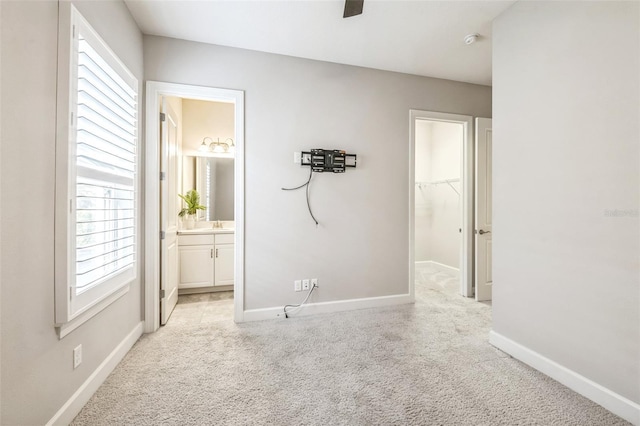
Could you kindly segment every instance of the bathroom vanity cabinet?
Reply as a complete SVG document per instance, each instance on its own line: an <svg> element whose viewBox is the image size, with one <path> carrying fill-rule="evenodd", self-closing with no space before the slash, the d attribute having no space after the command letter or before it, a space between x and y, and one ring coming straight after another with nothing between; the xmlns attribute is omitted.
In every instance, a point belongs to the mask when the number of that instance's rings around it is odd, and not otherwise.
<svg viewBox="0 0 640 426"><path fill-rule="evenodd" d="M190 289L208 287L234 285L234 233L227 231L219 231L211 229L198 230L179 231L178 240L179 264L179 289Z"/></svg>

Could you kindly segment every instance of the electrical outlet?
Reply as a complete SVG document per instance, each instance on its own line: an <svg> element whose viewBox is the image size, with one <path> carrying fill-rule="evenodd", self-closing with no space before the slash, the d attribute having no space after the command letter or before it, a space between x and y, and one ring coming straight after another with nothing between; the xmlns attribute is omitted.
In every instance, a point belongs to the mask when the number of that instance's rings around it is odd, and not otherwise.
<svg viewBox="0 0 640 426"><path fill-rule="evenodd" d="M302 290L309 290L310 286L310 280L308 279L304 279L302 282Z"/></svg>
<svg viewBox="0 0 640 426"><path fill-rule="evenodd" d="M318 279L316 278L312 278L311 281L311 285L312 289L314 287L318 287Z"/></svg>
<svg viewBox="0 0 640 426"><path fill-rule="evenodd" d="M302 284L301 280L295 280L294 283L294 291L298 292L302 290Z"/></svg>
<svg viewBox="0 0 640 426"><path fill-rule="evenodd" d="M73 368L76 369L82 362L82 346L80 343L73 351Z"/></svg>
<svg viewBox="0 0 640 426"><path fill-rule="evenodd" d="M306 164L310 164L311 162L311 154L310 152L306 152L308 153L302 154L301 159L302 163Z"/></svg>

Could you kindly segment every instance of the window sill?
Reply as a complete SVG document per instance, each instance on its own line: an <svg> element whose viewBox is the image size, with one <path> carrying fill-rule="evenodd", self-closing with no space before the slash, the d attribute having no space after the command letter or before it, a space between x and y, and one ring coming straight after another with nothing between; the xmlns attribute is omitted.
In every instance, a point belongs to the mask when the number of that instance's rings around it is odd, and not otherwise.
<svg viewBox="0 0 640 426"><path fill-rule="evenodd" d="M67 323L60 325L56 325L57 332L60 340L107 307L128 292L130 288L130 284L125 285L102 300Z"/></svg>

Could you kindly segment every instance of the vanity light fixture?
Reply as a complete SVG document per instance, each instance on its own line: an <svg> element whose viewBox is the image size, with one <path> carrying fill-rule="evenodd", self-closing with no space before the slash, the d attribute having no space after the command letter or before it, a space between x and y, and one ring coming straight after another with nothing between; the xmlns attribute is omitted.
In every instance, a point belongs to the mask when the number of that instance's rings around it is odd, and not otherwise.
<svg viewBox="0 0 640 426"><path fill-rule="evenodd" d="M225 142L220 142L218 137L215 142L211 137L205 137L202 142L198 149L201 152L226 153L233 153L235 146L232 138L227 138ZM230 144L226 142L230 140ZM209 142L206 141L209 140Z"/></svg>
<svg viewBox="0 0 640 426"><path fill-rule="evenodd" d="M205 137L203 140L201 145L199 146L198 151L202 152L206 152L209 151L209 144L205 143L208 138L213 144L213 140L209 137Z"/></svg>

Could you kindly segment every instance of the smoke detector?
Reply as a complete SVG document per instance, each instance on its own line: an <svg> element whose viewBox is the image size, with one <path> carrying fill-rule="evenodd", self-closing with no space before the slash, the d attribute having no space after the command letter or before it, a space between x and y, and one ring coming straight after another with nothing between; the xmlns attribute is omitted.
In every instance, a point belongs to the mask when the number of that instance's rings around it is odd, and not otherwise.
<svg viewBox="0 0 640 426"><path fill-rule="evenodd" d="M479 34L475 33L474 34L470 34L466 36L465 36L464 40L465 44L469 45L475 43L479 37Z"/></svg>

